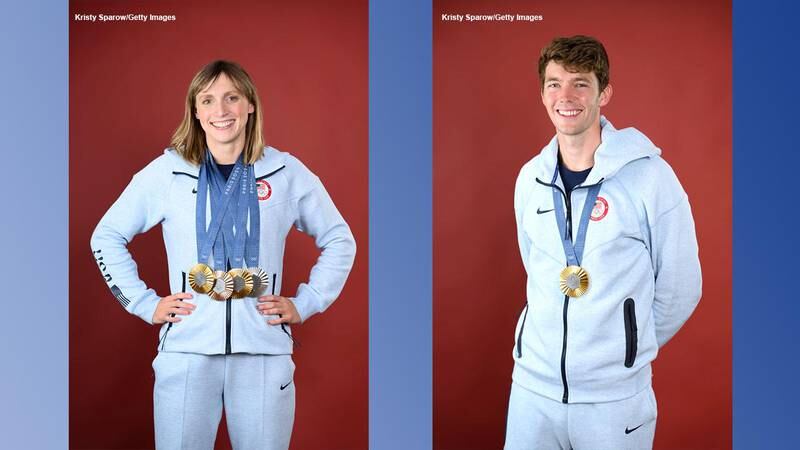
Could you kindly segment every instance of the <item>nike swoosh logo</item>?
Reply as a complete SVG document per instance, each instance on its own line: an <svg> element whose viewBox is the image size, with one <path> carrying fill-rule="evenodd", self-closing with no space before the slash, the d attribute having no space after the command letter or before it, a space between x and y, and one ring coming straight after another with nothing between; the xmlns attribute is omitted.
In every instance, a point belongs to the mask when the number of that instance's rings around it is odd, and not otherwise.
<svg viewBox="0 0 800 450"><path fill-rule="evenodd" d="M542 214L550 212L554 210L554 209L541 210L540 208L537 208L537 214Z"/></svg>
<svg viewBox="0 0 800 450"><path fill-rule="evenodd" d="M626 427L625 432L625 434L629 434L644 425L645 424L640 424L640 425L634 428L630 429Z"/></svg>
<svg viewBox="0 0 800 450"><path fill-rule="evenodd" d="M193 188L192 193L195 194L197 193L197 189L195 188Z"/></svg>
<svg viewBox="0 0 800 450"><path fill-rule="evenodd" d="M288 384L282 385L280 386L280 390L284 390L287 387L293 382L291 381L287 383Z"/></svg>

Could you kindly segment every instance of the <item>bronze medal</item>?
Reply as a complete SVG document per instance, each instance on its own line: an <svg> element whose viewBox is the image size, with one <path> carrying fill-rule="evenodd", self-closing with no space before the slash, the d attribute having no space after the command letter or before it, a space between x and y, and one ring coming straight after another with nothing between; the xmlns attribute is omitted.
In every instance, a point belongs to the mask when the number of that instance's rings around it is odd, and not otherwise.
<svg viewBox="0 0 800 450"><path fill-rule="evenodd" d="M196 293L205 294L211 292L215 284L216 277L215 277L214 273L208 265L202 263L198 263L190 269L188 276L189 285Z"/></svg>
<svg viewBox="0 0 800 450"><path fill-rule="evenodd" d="M583 296L588 290L590 281L588 272L581 267L572 265L567 267L560 272L560 289L563 294L573 298Z"/></svg>

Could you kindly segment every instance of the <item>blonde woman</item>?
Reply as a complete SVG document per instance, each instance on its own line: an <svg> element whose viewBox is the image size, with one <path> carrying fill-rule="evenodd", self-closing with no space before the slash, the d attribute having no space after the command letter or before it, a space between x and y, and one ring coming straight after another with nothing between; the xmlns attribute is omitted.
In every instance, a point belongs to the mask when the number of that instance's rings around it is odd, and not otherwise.
<svg viewBox="0 0 800 450"><path fill-rule="evenodd" d="M252 78L236 63L216 60L202 68L193 78L187 93L184 117L173 137L170 147L138 173L97 225L90 243L103 275L114 296L127 311L161 328L157 356L152 364L155 372L154 403L156 445L157 449L212 449L224 407L231 443L237 449L288 449L294 417L294 397L291 324L297 324L326 309L341 292L354 260L355 243L350 230L317 177L294 156L263 145L262 108ZM142 233L161 223L168 260L171 293L157 293L142 280L126 245L138 234ZM286 236L293 226L313 237L321 252L307 282L300 284L294 297L281 296L282 267Z"/></svg>

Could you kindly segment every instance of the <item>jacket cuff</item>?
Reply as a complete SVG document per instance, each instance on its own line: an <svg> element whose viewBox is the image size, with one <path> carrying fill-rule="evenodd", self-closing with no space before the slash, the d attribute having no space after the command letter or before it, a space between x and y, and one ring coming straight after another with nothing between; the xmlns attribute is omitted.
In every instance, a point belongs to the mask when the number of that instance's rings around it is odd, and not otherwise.
<svg viewBox="0 0 800 450"><path fill-rule="evenodd" d="M314 292L307 284L301 284L298 289L298 292L296 297L290 299L294 304L300 316L301 322L305 322L312 315L320 312L318 296Z"/></svg>
<svg viewBox="0 0 800 450"><path fill-rule="evenodd" d="M153 325L153 315L158 304L161 298L156 294L154 290L149 289L140 299L133 304L129 312L136 315L149 324Z"/></svg>

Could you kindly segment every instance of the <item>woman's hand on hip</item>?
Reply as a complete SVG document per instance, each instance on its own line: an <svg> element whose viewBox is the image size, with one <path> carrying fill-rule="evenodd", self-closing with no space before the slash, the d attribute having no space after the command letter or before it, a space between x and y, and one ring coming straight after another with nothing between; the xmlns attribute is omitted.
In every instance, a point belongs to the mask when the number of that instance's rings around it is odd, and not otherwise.
<svg viewBox="0 0 800 450"><path fill-rule="evenodd" d="M194 298L191 293L178 293L164 297L160 299L152 318L153 324L162 324L166 322L176 323L181 321L180 315L189 315L196 307L196 305L182 300Z"/></svg>
<svg viewBox="0 0 800 450"><path fill-rule="evenodd" d="M258 298L257 308L260 314L265 315L280 315L280 317L267 322L271 325L275 325L284 323L293 324L301 323L301 318L294 304L290 299L281 296L267 295Z"/></svg>

